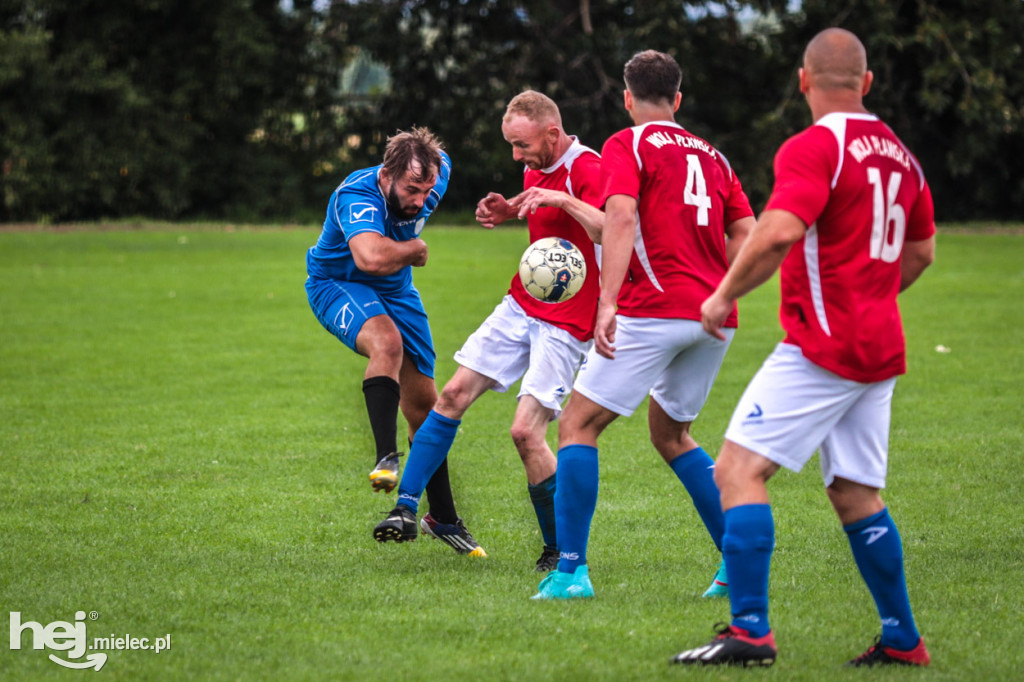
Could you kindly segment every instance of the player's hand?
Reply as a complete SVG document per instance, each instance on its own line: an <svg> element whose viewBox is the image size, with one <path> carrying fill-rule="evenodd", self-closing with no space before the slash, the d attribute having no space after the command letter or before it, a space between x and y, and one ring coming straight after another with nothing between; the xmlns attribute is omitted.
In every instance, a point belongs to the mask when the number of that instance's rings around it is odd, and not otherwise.
<svg viewBox="0 0 1024 682"><path fill-rule="evenodd" d="M413 248L412 261L410 264L414 267L421 267L425 265L428 259L428 246L426 242L420 238L409 240L410 247Z"/></svg>
<svg viewBox="0 0 1024 682"><path fill-rule="evenodd" d="M544 206L557 206L559 201L564 193L537 187L533 187L519 194L508 201L509 208L517 213L518 219L525 219L529 214L534 214L539 207Z"/></svg>
<svg viewBox="0 0 1024 682"><path fill-rule="evenodd" d="M721 330L726 319L732 311L736 302L727 299L716 291L704 301L701 307L702 325L705 332L722 341L727 340Z"/></svg>
<svg viewBox="0 0 1024 682"><path fill-rule="evenodd" d="M614 359L616 326L616 306L614 302L605 302L602 298L598 306L594 337L595 343L595 349L599 355L609 359Z"/></svg>
<svg viewBox="0 0 1024 682"><path fill-rule="evenodd" d="M484 227L488 229L492 229L506 220L514 213L509 207L507 200L500 194L492 192L478 202L475 214L476 220Z"/></svg>

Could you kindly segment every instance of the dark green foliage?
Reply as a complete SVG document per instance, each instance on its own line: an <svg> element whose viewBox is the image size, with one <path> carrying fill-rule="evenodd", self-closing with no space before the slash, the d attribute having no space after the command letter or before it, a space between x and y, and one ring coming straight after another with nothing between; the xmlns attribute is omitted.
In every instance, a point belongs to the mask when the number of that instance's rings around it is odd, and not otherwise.
<svg viewBox="0 0 1024 682"><path fill-rule="evenodd" d="M1016 75L1024 71L1024 4L1018 0L899 0L704 2L649 0L230 0L212 3L193 0L0 0L0 220L74 220L120 216L318 219L330 191L350 170L379 161L386 136L415 124L431 126L444 140L456 164L445 209L470 209L486 191L516 192L521 173L499 131L506 100L526 87L541 90L559 102L567 129L598 150L607 136L630 123L622 107L622 65L633 53L649 47L671 52L685 70L679 123L718 146L736 168L757 211L763 206L772 182L771 159L780 142L811 122L794 78L807 40L826 26L845 26L863 37L876 78L866 105L884 117L919 156L933 186L939 219L1003 219L1024 216L1024 82Z"/></svg>
<svg viewBox="0 0 1024 682"><path fill-rule="evenodd" d="M0 54L0 113L4 122L0 153L4 163L1 219L70 219L139 214L162 217L229 212L248 217L285 214L297 201L303 177L296 172L313 150L296 145L295 119L306 112L305 80L315 74L307 48L310 39L300 11L285 15L274 0L228 0L215 2L47 0L5 4L1 13L3 50Z"/></svg>
<svg viewBox="0 0 1024 682"><path fill-rule="evenodd" d="M916 153L927 172L935 197L938 220L977 218L1014 219L1024 214L1024 84L1017 74L1024 72L1024 54L1019 37L1024 33L1024 4L1018 0L966 0L922 1L852 0L841 5L820 0L803 1L802 12L787 19L787 33L800 46L819 29L833 24L854 31L864 40L875 82L865 104L884 118Z"/></svg>
<svg viewBox="0 0 1024 682"><path fill-rule="evenodd" d="M377 60L388 65L395 85L374 110L353 109L352 122L364 142L358 151L368 160L380 154L380 121L392 121L394 126L429 125L446 141L455 161L458 181L450 185L450 202L470 206L488 191L518 192L521 173L499 131L506 101L526 87L545 92L559 103L567 130L598 151L608 136L631 123L622 107L622 66L635 52L649 48L671 52L684 69L684 103L679 122L712 140L739 167L761 165L771 151L751 123L775 105L787 75L767 53L762 35L740 32L735 10L720 15L706 14L678 2L613 0L532 2L497 2L490 0L373 0L338 7L363 29L352 37ZM695 8L714 3L692 3Z"/></svg>

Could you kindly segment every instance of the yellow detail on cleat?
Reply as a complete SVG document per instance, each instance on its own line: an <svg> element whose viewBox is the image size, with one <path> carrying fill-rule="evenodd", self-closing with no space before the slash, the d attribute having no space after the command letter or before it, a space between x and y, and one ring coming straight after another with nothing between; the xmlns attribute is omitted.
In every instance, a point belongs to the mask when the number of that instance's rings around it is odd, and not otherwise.
<svg viewBox="0 0 1024 682"><path fill-rule="evenodd" d="M397 477L392 472L382 471L374 471L369 474L369 479L375 492L381 492L389 493L394 489L397 484Z"/></svg>
<svg viewBox="0 0 1024 682"><path fill-rule="evenodd" d="M468 556L473 557L482 558L486 558L487 554L483 548L479 546L469 553Z"/></svg>

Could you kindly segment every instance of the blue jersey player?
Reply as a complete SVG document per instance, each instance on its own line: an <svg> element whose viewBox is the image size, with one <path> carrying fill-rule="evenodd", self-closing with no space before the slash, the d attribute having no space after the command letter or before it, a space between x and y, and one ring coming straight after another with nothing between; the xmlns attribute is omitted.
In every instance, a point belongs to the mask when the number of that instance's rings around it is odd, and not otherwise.
<svg viewBox="0 0 1024 682"><path fill-rule="evenodd" d="M307 254L307 293L312 310L322 325L345 345L368 359L362 387L376 447L376 465L369 477L375 491L391 492L398 481L397 418L399 408L408 422L411 439L437 399L434 371L435 354L427 316L419 293L413 283L412 268L426 265L429 247L420 236L426 222L446 192L452 164L435 136L426 128L417 128L389 137L382 164L352 173L331 195L321 236ZM483 553L455 513L446 462L435 473L426 488L432 516L445 529L456 531L461 540L457 548Z"/></svg>

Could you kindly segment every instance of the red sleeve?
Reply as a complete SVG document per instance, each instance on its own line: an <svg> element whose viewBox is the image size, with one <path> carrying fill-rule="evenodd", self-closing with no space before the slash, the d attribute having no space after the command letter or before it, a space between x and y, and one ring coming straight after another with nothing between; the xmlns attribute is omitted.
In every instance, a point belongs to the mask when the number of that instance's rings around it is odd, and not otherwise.
<svg viewBox="0 0 1024 682"><path fill-rule="evenodd" d="M570 178L575 196L586 203L596 207L601 207L601 181L602 163L600 158L595 154L588 152L581 156L573 165L570 174Z"/></svg>
<svg viewBox="0 0 1024 682"><path fill-rule="evenodd" d="M826 129L813 126L786 141L776 154L774 162L775 181L772 193L766 206L766 210L779 209L788 211L796 215L808 226L816 222L827 204L830 194L832 177L838 164L838 146L832 133Z"/></svg>
<svg viewBox="0 0 1024 682"><path fill-rule="evenodd" d="M629 137L621 133L615 135L607 140L602 150L601 163L602 190L600 196L599 208L603 207L609 197L618 194L628 195L634 198L639 198L640 179L639 167L631 148L628 144ZM628 131L631 136L633 131Z"/></svg>

